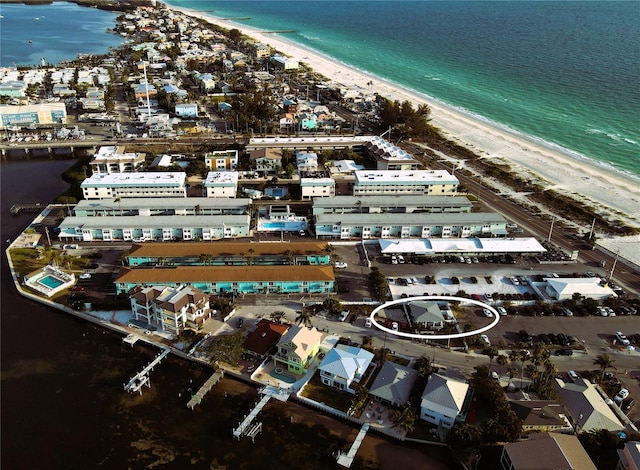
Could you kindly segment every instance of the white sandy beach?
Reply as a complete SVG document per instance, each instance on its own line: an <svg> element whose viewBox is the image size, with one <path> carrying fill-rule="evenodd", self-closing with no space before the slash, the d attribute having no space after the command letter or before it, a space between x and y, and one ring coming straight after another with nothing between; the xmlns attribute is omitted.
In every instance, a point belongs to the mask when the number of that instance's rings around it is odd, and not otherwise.
<svg viewBox="0 0 640 470"><path fill-rule="evenodd" d="M416 93L384 80L350 68L332 59L275 35L199 12L172 7L174 9L229 29L236 28L245 34L307 65L331 80L346 86L358 85L366 89L371 81L371 89L392 100L409 101L415 105L425 103L431 107L432 123L446 133L450 139L469 148L479 155L506 163L529 175L531 180L546 182L548 188L570 195L590 206L597 207L632 226L640 227L640 179L629 176L589 159L576 157L486 122L437 101L425 95ZM635 244L631 244L633 251L640 251Z"/></svg>

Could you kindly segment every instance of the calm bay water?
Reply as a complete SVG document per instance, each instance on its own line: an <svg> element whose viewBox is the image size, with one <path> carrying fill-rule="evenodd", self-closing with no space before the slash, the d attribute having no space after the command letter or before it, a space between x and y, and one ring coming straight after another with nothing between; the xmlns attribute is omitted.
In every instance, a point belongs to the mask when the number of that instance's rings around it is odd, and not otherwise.
<svg viewBox="0 0 640 470"><path fill-rule="evenodd" d="M225 18L243 18L238 23L266 30L295 30L284 37L357 68L366 71L537 139L566 149L578 159L581 155L640 176L640 39L640 2L580 1L371 1L250 1L168 0L169 4L190 8Z"/></svg>
<svg viewBox="0 0 640 470"><path fill-rule="evenodd" d="M64 60L76 59L78 53L93 54L106 54L110 46L116 47L125 41L122 36L107 32L107 28L112 28L119 13L109 12L92 8L82 7L72 3L55 2L49 5L0 4L0 42L0 66L24 65L29 66L40 65L43 57L48 64L56 64Z"/></svg>

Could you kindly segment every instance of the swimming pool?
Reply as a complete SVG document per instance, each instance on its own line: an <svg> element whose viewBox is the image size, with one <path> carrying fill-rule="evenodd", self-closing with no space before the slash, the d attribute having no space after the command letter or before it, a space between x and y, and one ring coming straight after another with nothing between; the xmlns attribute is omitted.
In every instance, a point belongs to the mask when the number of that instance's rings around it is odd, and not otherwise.
<svg viewBox="0 0 640 470"><path fill-rule="evenodd" d="M39 279L38 282L43 285L51 289L55 289L65 283L64 282L64 281L52 275L48 274Z"/></svg>

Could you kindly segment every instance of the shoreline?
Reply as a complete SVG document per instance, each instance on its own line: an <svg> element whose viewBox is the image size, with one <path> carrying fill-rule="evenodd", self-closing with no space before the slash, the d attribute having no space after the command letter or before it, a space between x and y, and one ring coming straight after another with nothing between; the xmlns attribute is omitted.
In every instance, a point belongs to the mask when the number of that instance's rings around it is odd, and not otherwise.
<svg viewBox="0 0 640 470"><path fill-rule="evenodd" d="M414 104L427 104L432 110L431 121L448 139L471 150L482 158L490 158L526 175L531 181L542 184L545 188L563 192L586 205L603 208L612 220L619 219L634 227L640 227L640 176L633 175L606 163L602 163L581 154L509 128L467 111L442 102L437 99L353 67L305 46L290 41L283 37L206 13L181 7L165 4L167 8L227 29L236 28L247 36L268 45L282 53L295 59L334 82L347 86L357 85L364 87L371 81L371 89L391 100L408 101Z"/></svg>

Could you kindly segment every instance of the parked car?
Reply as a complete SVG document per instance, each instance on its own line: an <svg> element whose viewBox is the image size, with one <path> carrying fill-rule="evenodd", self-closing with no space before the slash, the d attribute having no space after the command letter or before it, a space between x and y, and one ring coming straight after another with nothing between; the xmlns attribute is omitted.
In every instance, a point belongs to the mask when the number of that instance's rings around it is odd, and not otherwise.
<svg viewBox="0 0 640 470"><path fill-rule="evenodd" d="M567 372L570 379L574 381L580 378L579 377L579 376L575 371L571 370Z"/></svg>
<svg viewBox="0 0 640 470"><path fill-rule="evenodd" d="M79 275L79 279L86 280L93 278L91 277L93 276L89 273L83 273Z"/></svg>
<svg viewBox="0 0 640 470"><path fill-rule="evenodd" d="M621 405L621 409L626 412L627 411L631 409L635 403L635 400L633 399L626 399L628 400L624 400Z"/></svg>
<svg viewBox="0 0 640 470"><path fill-rule="evenodd" d="M397 322L393 322L391 326L392 330L394 331L398 331L399 326Z"/></svg>
<svg viewBox="0 0 640 470"><path fill-rule="evenodd" d="M366 318L365 321L365 327L370 328L372 327L372 322L370 318Z"/></svg>
<svg viewBox="0 0 640 470"><path fill-rule="evenodd" d="M481 340L485 346L491 346L491 343L487 335L483 334L480 337Z"/></svg>
<svg viewBox="0 0 640 470"><path fill-rule="evenodd" d="M628 389L623 388L615 395L614 400L614 401L618 402L622 402L624 400L628 397L630 393Z"/></svg>
<svg viewBox="0 0 640 470"><path fill-rule="evenodd" d="M497 307L497 309L498 313L502 316L507 316L507 312L505 308L503 307Z"/></svg>
<svg viewBox="0 0 640 470"><path fill-rule="evenodd" d="M334 265L336 268L341 269L346 269L348 266L349 265L345 262L335 262Z"/></svg>
<svg viewBox="0 0 640 470"><path fill-rule="evenodd" d="M484 308L482 311L484 316L490 318L494 317L493 316L492 312L488 309Z"/></svg>
<svg viewBox="0 0 640 470"><path fill-rule="evenodd" d="M619 331L615 333L616 338L621 344L626 346L630 345L630 342L628 338L621 332Z"/></svg>
<svg viewBox="0 0 640 470"><path fill-rule="evenodd" d="M349 314L349 311L347 310L340 312L338 319L340 320L338 321L344 322L347 318Z"/></svg>
<svg viewBox="0 0 640 470"><path fill-rule="evenodd" d="M570 356L573 355L573 350L570 348L561 348L556 351L556 355L558 356L562 356L562 355L566 356Z"/></svg>

